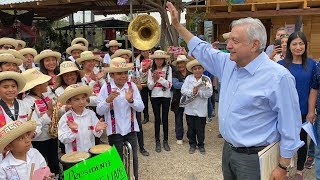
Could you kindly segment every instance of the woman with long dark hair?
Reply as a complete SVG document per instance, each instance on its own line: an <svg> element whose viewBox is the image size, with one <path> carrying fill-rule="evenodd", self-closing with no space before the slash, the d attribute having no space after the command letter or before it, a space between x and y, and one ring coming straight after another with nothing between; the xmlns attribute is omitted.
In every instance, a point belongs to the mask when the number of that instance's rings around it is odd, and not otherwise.
<svg viewBox="0 0 320 180"><path fill-rule="evenodd" d="M308 43L305 35L301 32L295 32L290 35L288 39L287 46L286 55L284 59L278 62L280 64L287 68L295 78L296 83L296 87L298 94L302 120L302 123L306 122L306 118L309 110L308 107L308 103L312 81L313 75L315 71L316 64L315 61L308 57L307 53L307 49ZM296 179L303 179L304 164L306 160L307 154L307 133L301 128L300 138L305 144L298 150L297 169Z"/></svg>
<svg viewBox="0 0 320 180"><path fill-rule="evenodd" d="M163 127L163 146L165 151L170 151L170 147L168 143L168 116L170 105L171 98L171 94L170 90L172 85L172 70L170 66L168 66L166 61L170 60L170 56L165 52L161 50L157 50L150 57L153 61L152 68L148 72L148 81L147 83L148 87L151 91L151 102L155 119L154 128L155 128L156 152L161 152L160 133L160 125L162 121ZM160 110L163 112L160 114Z"/></svg>

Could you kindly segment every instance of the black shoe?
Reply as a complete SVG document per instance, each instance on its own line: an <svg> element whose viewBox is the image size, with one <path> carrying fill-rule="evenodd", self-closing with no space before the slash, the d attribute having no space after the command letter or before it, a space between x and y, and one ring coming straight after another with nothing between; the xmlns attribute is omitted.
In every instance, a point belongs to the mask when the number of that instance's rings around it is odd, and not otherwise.
<svg viewBox="0 0 320 180"><path fill-rule="evenodd" d="M161 146L160 142L156 142L156 146L155 151L159 153L161 152Z"/></svg>
<svg viewBox="0 0 320 180"><path fill-rule="evenodd" d="M223 138L221 134L220 133L216 136L219 138Z"/></svg>
<svg viewBox="0 0 320 180"><path fill-rule="evenodd" d="M194 154L196 149L196 147L191 146L189 149L189 154Z"/></svg>
<svg viewBox="0 0 320 180"><path fill-rule="evenodd" d="M149 156L149 152L144 149L145 148L140 148L140 150L139 150L142 155L145 156Z"/></svg>
<svg viewBox="0 0 320 180"><path fill-rule="evenodd" d="M169 145L168 142L169 141L163 141L163 147L165 151L170 151L171 150Z"/></svg>
<svg viewBox="0 0 320 180"><path fill-rule="evenodd" d="M144 117L144 120L141 121L142 124L147 124L145 123L149 122L149 117Z"/></svg>
<svg viewBox="0 0 320 180"><path fill-rule="evenodd" d="M204 155L206 152L205 148L204 147L200 147L198 148L200 152L200 153Z"/></svg>

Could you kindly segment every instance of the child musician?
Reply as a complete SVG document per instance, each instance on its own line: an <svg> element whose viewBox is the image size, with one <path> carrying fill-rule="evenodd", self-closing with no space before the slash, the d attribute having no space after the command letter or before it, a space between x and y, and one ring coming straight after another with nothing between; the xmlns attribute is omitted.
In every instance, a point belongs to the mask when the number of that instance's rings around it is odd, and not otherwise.
<svg viewBox="0 0 320 180"><path fill-rule="evenodd" d="M32 119L41 124L42 126L40 134L37 134L37 137L34 138L32 143L33 147L37 149L44 157L47 161L50 168L53 173L59 174L58 148L58 139L49 135L49 127L52 122L56 118L53 113L54 108L53 107L53 103L50 97L44 95L47 91L48 83L51 79L51 77L42 73L36 68L25 70L22 74L25 79L27 83L21 92L26 92L26 97L22 100L27 103L29 107L35 106L35 110L32 114Z"/></svg>
<svg viewBox="0 0 320 180"><path fill-rule="evenodd" d="M30 179L30 175L32 175L33 171L47 166L44 157L40 154L38 150L31 148L31 140L34 134L36 127L36 121L30 121L22 122L18 120L9 123L0 129L0 151L4 150L9 152L3 160L0 165L0 179L5 180L25 180ZM49 173L44 179L49 180L53 180L53 174Z"/></svg>
<svg viewBox="0 0 320 180"><path fill-rule="evenodd" d="M110 146L115 145L119 154L122 159L123 153L123 146L124 142L128 141L131 145L133 150L133 157L134 175L136 180L138 179L138 167L137 144L137 136L136 134L139 130L138 123L136 117L136 112L141 112L144 108L139 91L136 85L128 80L128 70L132 69L133 65L132 63L126 63L126 60L120 57L116 57L110 61L110 67L106 67L106 71L110 73L110 75L113 80L106 84L102 87L98 97L97 113L100 115L104 115L108 125L107 133Z"/></svg>
<svg viewBox="0 0 320 180"><path fill-rule="evenodd" d="M59 96L58 101L63 104L71 105L71 109L68 111L61 117L59 122L58 137L61 142L65 144L66 153L77 151L82 151L87 152L91 147L95 146L95 137L100 137L107 126L105 122L98 120L95 113L91 110L85 108L88 103L87 100L93 91L92 87L86 85L74 84L67 87L61 96Z"/></svg>
<svg viewBox="0 0 320 180"><path fill-rule="evenodd" d="M205 154L204 142L205 136L205 129L206 119L208 112L207 104L208 102L208 98L212 96L213 91L212 88L211 81L208 76L203 75L204 69L199 62L195 59L187 63L186 67L188 71L194 73L188 76L187 76L182 86L181 90L181 94L194 99L185 105L185 111L188 129L187 135L189 140L190 149L189 150L189 154L194 154L197 146L201 154Z"/></svg>

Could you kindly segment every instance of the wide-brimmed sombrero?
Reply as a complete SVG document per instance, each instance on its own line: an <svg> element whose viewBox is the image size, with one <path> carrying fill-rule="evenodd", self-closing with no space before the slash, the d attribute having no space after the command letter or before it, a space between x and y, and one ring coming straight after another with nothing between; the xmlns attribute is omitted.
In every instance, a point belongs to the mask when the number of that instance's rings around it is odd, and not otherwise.
<svg viewBox="0 0 320 180"><path fill-rule="evenodd" d="M116 58L111 59L110 64L110 66L105 68L105 72L113 73L116 72L125 72L131 70L133 67L133 63L127 63L125 59L120 57L116 57Z"/></svg>
<svg viewBox="0 0 320 180"><path fill-rule="evenodd" d="M7 71L3 72L0 72L0 81L7 80L12 80L16 81L18 88L18 92L19 92L24 88L26 83L25 79L20 73L12 71Z"/></svg>
<svg viewBox="0 0 320 180"><path fill-rule="evenodd" d="M5 38L0 38L0 46L3 45L11 45L12 46L16 49L18 47L18 43L17 40L16 40L12 38L3 37Z"/></svg>
<svg viewBox="0 0 320 180"><path fill-rule="evenodd" d="M88 51L88 48L85 46L83 46L79 44L75 44L67 48L66 52L70 55L72 54L70 53L74 50L81 50L83 52L84 51Z"/></svg>
<svg viewBox="0 0 320 180"><path fill-rule="evenodd" d="M158 58L163 59L161 58L168 60L170 59L170 55L168 55L165 51L159 50L158 50L153 53L155 54L150 55L150 59L153 59Z"/></svg>
<svg viewBox="0 0 320 180"><path fill-rule="evenodd" d="M60 73L55 77L55 81L59 83L61 82L61 75L65 74L66 73L75 71L79 73L80 75L81 71L78 68L76 64L74 62L70 61L65 61L61 63L60 66Z"/></svg>
<svg viewBox="0 0 320 180"><path fill-rule="evenodd" d="M177 63L180 62L188 62L189 61L185 55L180 55L176 58L178 59L172 62L173 67L174 65L175 67Z"/></svg>
<svg viewBox="0 0 320 180"><path fill-rule="evenodd" d="M192 72L192 68L195 66L199 66L198 65L202 66L198 60L196 59L193 60L187 63L186 67L188 71Z"/></svg>
<svg viewBox="0 0 320 180"><path fill-rule="evenodd" d="M19 46L20 43L21 47L21 48L25 48L26 46L26 42L22 40L16 40Z"/></svg>
<svg viewBox="0 0 320 180"><path fill-rule="evenodd" d="M84 45L88 48L89 44L87 40L85 38L79 37L74 39L73 39L71 43L71 46L75 44L77 44L81 42L85 44Z"/></svg>
<svg viewBox="0 0 320 180"><path fill-rule="evenodd" d="M17 66L20 66L23 62L23 60L17 58L13 55L9 53L4 53L0 54L0 62L13 63L17 64Z"/></svg>
<svg viewBox="0 0 320 180"><path fill-rule="evenodd" d="M18 52L23 56L27 54L30 54L34 57L38 55L37 51L35 49L31 48L24 48L18 51Z"/></svg>
<svg viewBox="0 0 320 180"><path fill-rule="evenodd" d="M119 49L115 51L115 53L111 56L111 60L112 59L116 57L121 57L123 55L128 55L130 59L132 55L132 51L124 49Z"/></svg>
<svg viewBox="0 0 320 180"><path fill-rule="evenodd" d="M23 77L24 77L26 81L26 85L25 86L21 91L22 92L24 92L31 89L36 86L44 83L49 81L51 78L50 76L46 75L41 72L36 68L31 68L21 73Z"/></svg>
<svg viewBox="0 0 320 180"><path fill-rule="evenodd" d="M80 64L85 61L89 60L93 60L100 61L103 59L98 55L94 55L91 51L85 51L81 53L79 58L75 60L77 61L76 62Z"/></svg>
<svg viewBox="0 0 320 180"><path fill-rule="evenodd" d="M111 40L108 44L104 45L108 48L114 46L116 46L121 47L122 45L122 43L120 43L116 40Z"/></svg>
<svg viewBox="0 0 320 180"><path fill-rule="evenodd" d="M13 121L8 123L0 129L0 152L4 152L3 151L9 144L20 136L26 133L31 131L35 131L36 127L36 122L32 120L24 122L17 120L18 121Z"/></svg>
<svg viewBox="0 0 320 180"><path fill-rule="evenodd" d="M14 49L9 49L7 50L0 50L0 54L7 53L12 54L14 57L23 61L27 60L26 59L20 52Z"/></svg>
<svg viewBox="0 0 320 180"><path fill-rule="evenodd" d="M38 55L34 57L34 62L36 63L40 63L41 60L48 57L55 57L57 60L59 62L61 58L61 53L47 49L48 50L44 50L39 53L41 54L38 54Z"/></svg>
<svg viewBox="0 0 320 180"><path fill-rule="evenodd" d="M58 97L58 101L63 104L67 104L65 103L71 98L78 95L83 94L87 94L89 97L93 92L93 88L89 86L85 85L78 84L75 84L68 86L62 94Z"/></svg>

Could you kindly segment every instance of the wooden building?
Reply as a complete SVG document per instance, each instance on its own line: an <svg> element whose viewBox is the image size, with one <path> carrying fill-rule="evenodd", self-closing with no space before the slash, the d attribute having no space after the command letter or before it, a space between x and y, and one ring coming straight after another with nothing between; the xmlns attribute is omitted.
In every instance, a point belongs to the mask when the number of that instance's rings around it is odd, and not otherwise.
<svg viewBox="0 0 320 180"><path fill-rule="evenodd" d="M258 18L262 21L266 28L268 36L268 40L267 44L273 43L276 31L280 27L286 27L291 32L293 33L297 17L301 16L303 25L301 30L304 32L308 40L308 52L309 56L320 60L320 0L247 0L238 4L233 4L234 0L206 0L204 1L198 1L187 6L187 15L186 13L187 22L196 16L201 16L203 20L212 21L213 25L213 40L223 41L222 34L230 31L230 25L233 20L245 17L249 17ZM203 27L198 28L198 34L203 34Z"/></svg>

